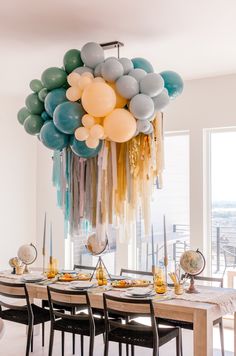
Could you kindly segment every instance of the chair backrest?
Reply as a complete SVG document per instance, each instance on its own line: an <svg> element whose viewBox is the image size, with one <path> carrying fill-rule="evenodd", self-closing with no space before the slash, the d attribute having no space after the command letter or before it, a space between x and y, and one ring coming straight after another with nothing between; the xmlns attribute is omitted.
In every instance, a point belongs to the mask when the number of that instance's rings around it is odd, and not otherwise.
<svg viewBox="0 0 236 356"><path fill-rule="evenodd" d="M82 265L75 264L74 267L74 269L83 270L94 271L95 269L95 267L94 266L90 266Z"/></svg>
<svg viewBox="0 0 236 356"><path fill-rule="evenodd" d="M122 268L120 271L120 276L127 275L141 276L145 276L153 278L153 273L148 271L135 270L127 269Z"/></svg>
<svg viewBox="0 0 236 356"><path fill-rule="evenodd" d="M33 314L31 306L27 289L24 283L13 283L2 281L0 281L0 295L6 298L15 299L19 299L25 302L25 304L23 305L16 305L1 299L0 302L0 309L2 309L2 307L17 310L27 310L28 312L29 318L33 318Z"/></svg>
<svg viewBox="0 0 236 356"><path fill-rule="evenodd" d="M154 309L153 304L151 299L145 299L141 300L139 299L123 298L105 293L103 295L104 310L106 330L108 332L113 328L117 327L125 330L144 331L144 332L148 330L153 332L153 339L154 345L158 346L158 334L156 321L154 313ZM118 314L129 320L137 317L137 315L146 317L150 317L151 321L151 326L148 326L140 324L123 324L118 320L114 319L114 314Z"/></svg>
<svg viewBox="0 0 236 356"><path fill-rule="evenodd" d="M235 267L236 265L236 246L227 245L223 245L225 246L222 246L223 253L224 253L225 265L226 269L228 267Z"/></svg>
<svg viewBox="0 0 236 356"><path fill-rule="evenodd" d="M90 331L93 332L95 328L94 320L87 291L83 291L65 290L48 286L47 286L49 306L51 319L52 322L55 322L55 318L58 318L70 320L89 320L90 324ZM74 315L68 314L64 311L63 307L70 307L79 310L86 310L86 313L72 314ZM62 306L62 310L58 310L58 306ZM54 308L54 304L57 306Z"/></svg>
<svg viewBox="0 0 236 356"><path fill-rule="evenodd" d="M219 287L223 288L223 277L211 277L199 276L195 276L194 279L197 280L201 281L206 282L216 283Z"/></svg>

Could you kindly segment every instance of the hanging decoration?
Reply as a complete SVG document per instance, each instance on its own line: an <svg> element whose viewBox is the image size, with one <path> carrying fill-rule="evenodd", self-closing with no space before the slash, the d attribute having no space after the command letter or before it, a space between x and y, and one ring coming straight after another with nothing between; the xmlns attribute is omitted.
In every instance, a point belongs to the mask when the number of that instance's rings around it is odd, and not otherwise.
<svg viewBox="0 0 236 356"><path fill-rule="evenodd" d="M63 62L63 68L51 67L42 72L41 80L35 79L30 82L31 94L27 96L24 107L18 111L18 120L27 133L37 136L44 146L54 150L53 161L53 183L57 190L58 205L64 210L66 231L73 236L88 234L88 230L95 229L99 240L105 240L109 227L114 226L121 239L129 237L135 225L137 208L141 206L146 232L150 230L150 201L155 184L160 186L163 167L163 153L162 112L168 106L170 99L174 99L183 92L183 81L177 73L170 71L155 73L151 63L143 58L120 58L110 57L105 59L103 46L89 41L81 50L73 49L66 52Z"/></svg>

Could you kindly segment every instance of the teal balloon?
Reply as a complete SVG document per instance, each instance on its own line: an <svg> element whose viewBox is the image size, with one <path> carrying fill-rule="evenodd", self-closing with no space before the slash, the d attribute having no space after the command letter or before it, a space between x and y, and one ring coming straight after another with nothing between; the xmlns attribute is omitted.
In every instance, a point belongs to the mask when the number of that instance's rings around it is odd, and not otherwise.
<svg viewBox="0 0 236 356"><path fill-rule="evenodd" d="M41 115L41 117L44 121L51 120L52 120L52 116L51 118L45 110Z"/></svg>
<svg viewBox="0 0 236 356"><path fill-rule="evenodd" d="M29 115L24 122L24 128L27 133L31 135L35 135L39 133L44 123L44 120L40 117L42 116L36 115Z"/></svg>
<svg viewBox="0 0 236 356"><path fill-rule="evenodd" d="M164 87L167 89L169 97L172 99L174 99L180 95L182 93L184 85L183 81L180 75L177 73L173 71L164 71L160 73L164 81Z"/></svg>
<svg viewBox="0 0 236 356"><path fill-rule="evenodd" d="M37 79L33 79L30 83L29 85L31 90L36 93L38 93L42 88L43 90L43 86L41 81Z"/></svg>
<svg viewBox="0 0 236 356"><path fill-rule="evenodd" d="M78 67L83 66L83 62L81 58L80 51L76 49L72 49L68 51L67 51L64 56L63 61L65 69L68 74Z"/></svg>
<svg viewBox="0 0 236 356"><path fill-rule="evenodd" d="M44 102L47 95L49 93L47 89L45 88L44 88L40 90L38 94L39 100L43 102Z"/></svg>
<svg viewBox="0 0 236 356"><path fill-rule="evenodd" d="M147 60L146 59L137 57L138 58L135 58L131 59L131 60L133 64L134 68L138 68L142 69L148 73L150 73L154 72L154 70L152 64Z"/></svg>
<svg viewBox="0 0 236 356"><path fill-rule="evenodd" d="M56 107L56 108L53 115L53 119L54 123L58 130L64 133L69 134L73 134L76 128L77 128L82 125L81 124L81 120L84 114L86 113L83 108L81 104L72 102L64 102Z"/></svg>
<svg viewBox="0 0 236 356"><path fill-rule="evenodd" d="M33 93L29 95L28 95L25 101L26 106L28 110L29 110L31 114L40 115L44 110L44 104L39 100L38 95L39 94Z"/></svg>
<svg viewBox="0 0 236 356"><path fill-rule="evenodd" d="M63 88L59 88L51 91L46 97L44 103L45 109L49 116L53 117L53 115L54 111L58 105L66 101L68 101L66 97L66 90Z"/></svg>
<svg viewBox="0 0 236 356"><path fill-rule="evenodd" d="M24 122L29 115L30 117L30 113L29 110L25 107L24 107L20 109L17 114L17 118L20 124L23 125L24 123Z"/></svg>
<svg viewBox="0 0 236 356"><path fill-rule="evenodd" d="M63 69L56 67L52 67L47 69L42 73L41 79L43 86L49 90L51 90L62 87L66 82L67 80L67 74Z"/></svg>
<svg viewBox="0 0 236 356"><path fill-rule="evenodd" d="M67 146L68 145L70 136L62 133L56 128L52 120L46 122L45 123L41 129L40 134L40 141L48 148L55 150L61 150Z"/></svg>
<svg viewBox="0 0 236 356"><path fill-rule="evenodd" d="M102 140L100 140L99 145L94 149L87 147L85 141L79 141L73 136L71 139L71 143L70 141L72 151L77 155L83 158L91 158L97 156L102 147Z"/></svg>

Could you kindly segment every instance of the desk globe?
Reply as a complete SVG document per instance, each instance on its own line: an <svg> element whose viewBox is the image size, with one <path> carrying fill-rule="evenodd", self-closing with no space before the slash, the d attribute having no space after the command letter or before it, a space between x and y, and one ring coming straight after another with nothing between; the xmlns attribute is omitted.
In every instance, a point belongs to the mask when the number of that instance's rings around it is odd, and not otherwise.
<svg viewBox="0 0 236 356"><path fill-rule="evenodd" d="M194 276L196 276L203 272L203 271L205 267L205 259L202 253L197 249L196 251L192 250L185 251L181 256L180 261L180 265L181 267L190 278L190 285L188 290L186 291L189 293L198 293L194 285Z"/></svg>
<svg viewBox="0 0 236 356"><path fill-rule="evenodd" d="M96 256L99 258L94 271L92 275L90 280L92 280L94 276L95 271L97 276L98 274L98 279L104 279L105 281L105 277L104 270L109 278L111 278L109 273L101 257L102 254L106 251L108 244L108 239L106 235L106 239L101 241L97 239L96 233L92 233L88 238L86 247L89 253L90 253L94 256Z"/></svg>
<svg viewBox="0 0 236 356"><path fill-rule="evenodd" d="M28 265L34 263L37 257L37 250L35 246L31 243L32 244L26 244L21 246L19 249L17 254L20 260L26 265L24 273L29 273Z"/></svg>

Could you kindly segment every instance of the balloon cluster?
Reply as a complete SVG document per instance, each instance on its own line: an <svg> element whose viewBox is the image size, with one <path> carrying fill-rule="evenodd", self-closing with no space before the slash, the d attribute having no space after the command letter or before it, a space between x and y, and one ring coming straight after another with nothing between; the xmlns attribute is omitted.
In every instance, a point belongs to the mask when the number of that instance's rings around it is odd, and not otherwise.
<svg viewBox="0 0 236 356"><path fill-rule="evenodd" d="M47 69L42 73L41 80L35 79L30 82L30 87L33 92L26 98L25 105L18 113L18 121L23 125L26 132L32 135L37 135L42 143L47 147L54 150L61 150L69 145L76 155L87 158L96 156L102 146L102 140L105 139L120 143L128 141L140 133L148 135L152 133L153 129L152 121L155 117L157 112L163 111L169 103L170 99L176 98L183 91L183 82L180 76L172 71L166 71L156 74L150 62L143 58L135 58L131 59L110 57L105 60L103 48L98 43L90 42L82 47L81 51L74 48L65 53L63 68L52 67Z"/></svg>

